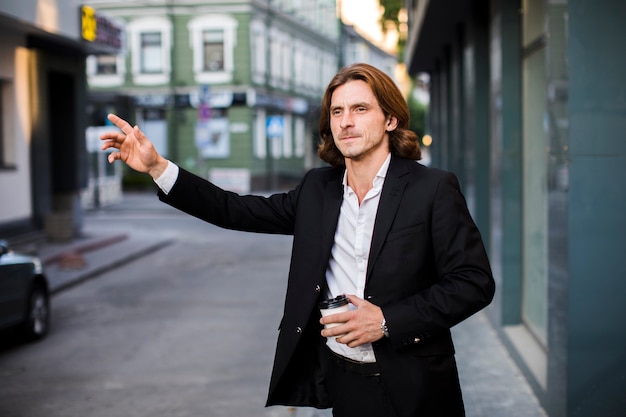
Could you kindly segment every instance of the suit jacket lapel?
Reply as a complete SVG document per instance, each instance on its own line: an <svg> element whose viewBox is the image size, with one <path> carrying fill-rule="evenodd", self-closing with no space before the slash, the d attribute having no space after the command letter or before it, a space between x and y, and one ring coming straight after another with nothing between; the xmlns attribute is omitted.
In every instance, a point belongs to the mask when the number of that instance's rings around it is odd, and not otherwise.
<svg viewBox="0 0 626 417"><path fill-rule="evenodd" d="M341 175L327 183L322 204L323 215L322 228L322 245L321 252L326 258L325 263L326 265L330 257L331 248L334 242L334 237L338 222L343 195L343 189L342 185L343 171L340 171Z"/></svg>
<svg viewBox="0 0 626 417"><path fill-rule="evenodd" d="M394 220L406 186L407 182L405 175L408 171L405 160L392 156L390 164L384 183L374 226L370 251L366 279L366 283L370 278L371 272L385 241L388 233Z"/></svg>

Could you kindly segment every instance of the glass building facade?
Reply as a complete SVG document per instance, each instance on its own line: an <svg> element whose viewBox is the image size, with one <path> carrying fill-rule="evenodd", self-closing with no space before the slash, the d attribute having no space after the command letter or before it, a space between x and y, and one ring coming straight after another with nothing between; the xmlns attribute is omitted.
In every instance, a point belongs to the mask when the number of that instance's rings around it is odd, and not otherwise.
<svg viewBox="0 0 626 417"><path fill-rule="evenodd" d="M626 58L618 52L626 31L620 22L626 15L626 3L620 1L558 0L477 0L464 2L415 0L406 2L409 18L406 64L413 78L426 71L431 77L431 105L429 111L432 164L455 172L461 179L471 210L488 246L498 288L493 304L485 311L550 417L575 416L615 416L623 414L626 404L619 391L626 374L626 338L622 323L626 308L620 297L626 286L622 277L626 268L624 253L626 246L625 140L626 108L623 81Z"/></svg>

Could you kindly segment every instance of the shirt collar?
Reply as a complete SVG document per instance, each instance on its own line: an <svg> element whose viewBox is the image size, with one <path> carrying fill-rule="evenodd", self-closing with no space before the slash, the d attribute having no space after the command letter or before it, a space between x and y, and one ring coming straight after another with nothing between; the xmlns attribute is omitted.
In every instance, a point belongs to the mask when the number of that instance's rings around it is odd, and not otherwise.
<svg viewBox="0 0 626 417"><path fill-rule="evenodd" d="M375 177L373 181L373 189L382 188L390 163L391 159L391 153L388 153L387 157L381 166ZM344 173L342 182L344 189L344 193L352 191L347 185L347 170L344 170Z"/></svg>

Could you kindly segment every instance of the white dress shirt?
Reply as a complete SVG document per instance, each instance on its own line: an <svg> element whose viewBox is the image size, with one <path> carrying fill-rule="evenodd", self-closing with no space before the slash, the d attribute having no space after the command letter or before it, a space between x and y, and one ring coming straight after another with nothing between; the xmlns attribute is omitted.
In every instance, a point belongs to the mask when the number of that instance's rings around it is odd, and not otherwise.
<svg viewBox="0 0 626 417"><path fill-rule="evenodd" d="M178 177L179 167L175 164L168 160L168 165L165 171L157 178L153 180L161 190L167 195L174 185Z"/></svg>
<svg viewBox="0 0 626 417"><path fill-rule="evenodd" d="M390 153L373 180L372 186L359 206L357 194L347 184L347 178L345 172L343 182L344 192L333 246L326 276L329 292L328 297L333 298L342 294L352 294L364 299L366 274L374 224L377 212L383 185L391 157ZM336 342L335 338L327 338L327 345L335 353L359 362L375 362L375 356L371 344L362 345L356 348L351 348L344 344Z"/></svg>

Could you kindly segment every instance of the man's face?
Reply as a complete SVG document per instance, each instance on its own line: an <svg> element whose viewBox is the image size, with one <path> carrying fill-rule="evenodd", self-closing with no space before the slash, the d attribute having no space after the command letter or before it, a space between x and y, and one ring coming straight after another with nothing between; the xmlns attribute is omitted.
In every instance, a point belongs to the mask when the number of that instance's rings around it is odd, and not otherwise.
<svg viewBox="0 0 626 417"><path fill-rule="evenodd" d="M395 118L385 116L372 90L368 84L360 80L352 80L336 88L331 96L330 115L330 125L335 144L345 158L355 161L361 161L368 157L382 155L386 156L389 151L388 140L388 131L395 129L397 123Z"/></svg>

